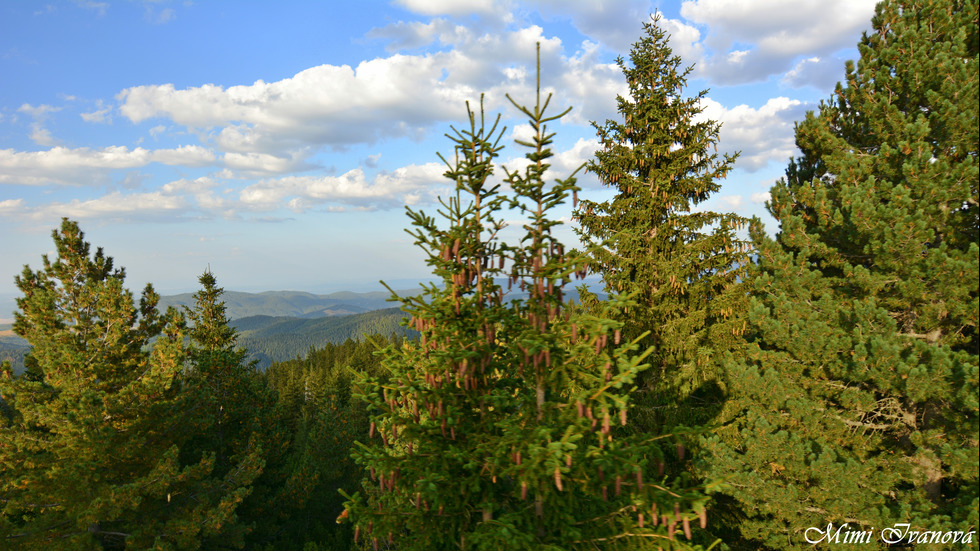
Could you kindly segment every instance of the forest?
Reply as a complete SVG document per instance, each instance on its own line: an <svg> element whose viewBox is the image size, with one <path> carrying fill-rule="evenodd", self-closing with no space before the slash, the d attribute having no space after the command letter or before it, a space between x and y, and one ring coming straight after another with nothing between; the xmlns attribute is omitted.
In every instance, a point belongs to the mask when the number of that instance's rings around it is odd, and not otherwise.
<svg viewBox="0 0 980 551"><path fill-rule="evenodd" d="M706 91L685 91L691 69L674 53L656 15L620 64L630 92L618 98L618 119L593 122L601 147L584 167L616 194L608 201L579 200L575 176L556 179L549 169L554 124L566 113L540 93L526 103L507 96L535 133L514 146L526 151L527 167L514 171L496 164L506 130L477 103L467 105L469 119L455 126L442 161L456 190L432 214L406 207L411 234L437 281L417 295L398 297L402 313L383 312L368 332L326 345L286 323L276 333L310 347L305 357L273 362L264 370L248 359L248 339L231 323L216 274L204 272L190 306L162 308L152 285L137 294L125 288L126 273L70 219L52 232L55 252L21 273L13 332L31 344L21 371L4 361L0 388L0 549L294 549L308 551L359 549L678 549L775 550L821 548L977 549L980 517L980 359L980 204L978 198L980 35L976 0L883 1L832 95L795 125L798 150L766 206L779 225L771 235L756 220L698 207L719 189L738 155L716 153L720 125L701 116ZM580 246L556 239L555 206L572 203ZM500 232L515 215L524 219L520 240L504 241ZM599 275L603 294L590 293L581 281Z"/></svg>

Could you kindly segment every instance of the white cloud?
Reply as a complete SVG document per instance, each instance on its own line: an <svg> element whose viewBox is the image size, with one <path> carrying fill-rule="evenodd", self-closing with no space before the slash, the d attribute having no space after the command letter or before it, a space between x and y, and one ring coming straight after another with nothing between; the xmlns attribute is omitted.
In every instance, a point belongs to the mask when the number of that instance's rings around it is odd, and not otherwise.
<svg viewBox="0 0 980 551"><path fill-rule="evenodd" d="M363 161L364 166L368 168L377 168L379 162L382 157L381 152L376 154L370 155Z"/></svg>
<svg viewBox="0 0 980 551"><path fill-rule="evenodd" d="M103 100L97 100L96 105L96 110L90 113L83 113L79 116L86 122L99 123L112 123L112 118L110 114L112 110L112 106L106 106Z"/></svg>
<svg viewBox="0 0 980 551"><path fill-rule="evenodd" d="M18 152L11 149L0 150L0 182L25 185L41 185L51 183L73 185L88 184L93 171L138 168L155 161L166 165L189 166L207 166L215 161L214 152L195 144L171 149L148 150L143 148L130 149L124 146L113 146L100 149L54 147L45 151L29 152Z"/></svg>
<svg viewBox="0 0 980 551"><path fill-rule="evenodd" d="M97 12L100 17L105 15L106 12L109 7L109 2L101 2L90 0L74 0L74 3L80 7L93 10Z"/></svg>
<svg viewBox="0 0 980 551"><path fill-rule="evenodd" d="M421 138L437 123L464 119L464 101L477 102L481 91L486 92L487 112L502 111L514 114L503 94L508 93L520 101L533 100L534 80L527 68L534 66L535 44L540 42L544 84L553 83L562 92L552 104L579 106L566 121L580 124L614 114L616 94L625 91L623 77L616 65L599 63L598 44L586 42L576 54L564 58L561 39L546 36L537 25L501 33L479 33L469 28L441 25L439 40L452 46L449 50L417 55L398 54L361 62L357 67L321 65L276 82L257 81L252 84L226 87L210 85L180 89L171 84L139 86L126 89L117 95L120 113L134 123L162 117L201 133L220 150L232 153L273 155L284 159L323 145L338 148L396 138ZM392 27L373 31L380 37Z"/></svg>
<svg viewBox="0 0 980 551"><path fill-rule="evenodd" d="M152 24L165 24L176 19L176 13L174 9L170 8L163 8L158 11L151 5L148 3L144 5L144 19Z"/></svg>
<svg viewBox="0 0 980 551"><path fill-rule="evenodd" d="M48 129L44 128L44 124L50 115L61 110L62 108L44 104L36 106L24 103L16 111L26 113L34 119L31 125L31 132L29 136L32 141L38 145L48 147L55 145L58 143L53 137Z"/></svg>
<svg viewBox="0 0 980 551"><path fill-rule="evenodd" d="M684 19L711 29L703 42L711 53L697 64L699 73L721 84L736 84L763 80L771 75L784 73L792 68L800 56L825 56L842 49L855 47L860 30L867 29L877 0L797 0L789 3L784 0L687 0L682 4L681 13Z"/></svg>
<svg viewBox="0 0 980 551"><path fill-rule="evenodd" d="M615 63L599 63L598 44L585 42L579 56L567 59L559 78L564 97L569 104L575 106L565 120L580 124L586 124L590 121L603 121L613 116L616 112L616 96L628 95L628 88L621 70Z"/></svg>
<svg viewBox="0 0 980 551"><path fill-rule="evenodd" d="M594 138L590 139L579 138L570 149L558 152L556 156L551 160L552 168L558 177L566 177L576 170L582 167L576 175L577 183L580 187L598 187L598 181L594 175L585 172L583 165L593 158L595 151L599 148L598 140Z"/></svg>
<svg viewBox="0 0 980 551"><path fill-rule="evenodd" d="M445 169L440 163L429 163L422 165L411 165L389 172L380 172L370 180L361 168L353 169L339 176L292 176L261 181L242 190L240 200L244 207L254 210L274 210L287 205L296 210L304 210L311 205L329 203L375 208L394 208L406 204L414 204L424 200L432 200L435 193L442 191L448 182L443 176Z"/></svg>
<svg viewBox="0 0 980 551"><path fill-rule="evenodd" d="M61 108L45 104L34 106L25 102L18 108L18 112L22 112L36 118L40 118L61 110Z"/></svg>
<svg viewBox="0 0 980 551"><path fill-rule="evenodd" d="M728 209L735 210L739 209L744 203L743 197L740 195L722 195L713 197L714 200Z"/></svg>
<svg viewBox="0 0 980 551"><path fill-rule="evenodd" d="M753 193L751 196L751 202L759 204L763 204L766 202L771 200L771 194L768 192L762 192L758 193Z"/></svg>
<svg viewBox="0 0 980 551"><path fill-rule="evenodd" d="M662 18L659 25L666 31L669 36L669 41L668 43L674 54L680 56L682 60L682 66L685 68L693 64L703 57L704 53L704 49L701 43L702 36L701 33L695 26L689 25L679 20L674 20L666 18Z"/></svg>
<svg viewBox="0 0 980 551"><path fill-rule="evenodd" d="M429 44L436 40L440 35L450 33L456 26L445 19L436 19L427 23L416 21L407 22L401 21L379 28L373 29L367 33L367 37L373 39L379 39L387 41L386 50L390 52L415 49Z"/></svg>
<svg viewBox="0 0 980 551"><path fill-rule="evenodd" d="M156 117L165 117L190 128L224 127L217 137L218 146L229 151L275 153L308 144L343 146L355 143L371 143L383 137L409 136L422 131L433 122L458 115L462 97L473 96L466 84L444 80L442 74L450 53L421 56L395 56L363 62L356 67L323 65L302 71L293 77L272 83L258 81L251 85L223 87L208 85L178 90L171 84L133 87L125 90L116 97L121 101L120 112L135 123Z"/></svg>
<svg viewBox="0 0 980 551"><path fill-rule="evenodd" d="M491 15L501 12L503 8L492 0L396 0L396 3L408 10L419 14L432 16L439 15L447 15L460 16L474 14Z"/></svg>
<svg viewBox="0 0 980 551"><path fill-rule="evenodd" d="M10 216L18 214L22 212L24 208L24 201L21 199L9 199L0 201L0 214L4 214L6 216Z"/></svg>
<svg viewBox="0 0 980 551"><path fill-rule="evenodd" d="M764 168L770 161L784 162L790 157L798 153L795 144L794 123L804 115L805 106L802 102L783 97L769 99L766 104L756 109L743 104L728 109L710 98L702 99L704 110L700 118L718 121L722 123L719 148L728 152L741 151L741 155L736 162L736 166L751 172Z"/></svg>
<svg viewBox="0 0 980 551"><path fill-rule="evenodd" d="M781 82L791 87L798 88L805 86L811 86L826 93L832 91L838 81L843 80L843 73L844 62L836 57L827 58L811 57L799 61L794 68L783 75Z"/></svg>
<svg viewBox="0 0 980 551"><path fill-rule="evenodd" d="M533 0L526 3L537 8L546 18L563 19L570 19L573 25L583 34L597 40L614 51L625 54L629 51L631 45L642 32L642 22L648 21L653 9L649 0L618 0L614 2L590 0Z"/></svg>
<svg viewBox="0 0 980 551"><path fill-rule="evenodd" d="M192 180L183 179L167 183L161 188L160 192L173 196L183 195L185 197L192 197L200 211L220 213L229 209L234 210L233 201L214 194L214 189L221 183L210 177L200 177Z"/></svg>
<svg viewBox="0 0 980 551"><path fill-rule="evenodd" d="M33 209L28 209L21 215L36 220L52 220L63 217L81 220L96 218L102 220L137 219L158 218L169 219L181 212L188 206L182 197L169 195L159 191L154 192L124 194L120 192L112 192L102 197L88 200L75 200L64 203L55 202Z"/></svg>
<svg viewBox="0 0 980 551"><path fill-rule="evenodd" d="M48 147L55 145L58 143L53 137L48 129L44 128L38 123L34 123L32 126L32 130L29 136L32 141L38 145Z"/></svg>
<svg viewBox="0 0 980 551"><path fill-rule="evenodd" d="M309 168L298 155L290 158L267 154L251 152L243 153L229 152L224 155L224 164L231 169L242 171L244 176L279 174L303 170Z"/></svg>

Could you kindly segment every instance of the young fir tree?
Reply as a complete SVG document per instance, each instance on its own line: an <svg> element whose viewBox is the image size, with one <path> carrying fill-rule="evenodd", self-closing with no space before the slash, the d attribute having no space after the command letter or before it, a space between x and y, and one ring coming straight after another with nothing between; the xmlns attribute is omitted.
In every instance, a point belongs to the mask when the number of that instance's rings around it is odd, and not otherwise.
<svg viewBox="0 0 980 551"><path fill-rule="evenodd" d="M733 398L744 416L708 445L710 473L730 479L746 517L740 529L750 548L810 548L803 536L807 528L848 523L848 529L876 530L906 522L916 531L976 530L978 522L978 199L978 6L976 1L926 0L914 2L886 1L878 5L871 27L859 42L860 61L847 64L845 82L797 127L797 143L803 153L773 190L769 210L781 225L775 240L756 234L760 255L750 311L751 341L747 354L732 361ZM942 545L916 545L917 549L947 548Z"/></svg>
<svg viewBox="0 0 980 551"><path fill-rule="evenodd" d="M664 479L661 470L665 454L673 454L675 441L668 433L629 437L618 425L626 423L631 388L646 356L635 343L619 343L622 324L603 316L568 313L562 292L575 276L584 277L586 259L569 254L552 233L559 222L550 217L552 210L577 191L573 176L546 183L552 136L546 125L563 115L547 116L539 94L534 108L519 107L536 133L528 142L517 142L530 149L525 171L506 171L513 195L505 199L489 181L503 130L483 125L483 114L470 113L469 128L455 133L456 155L445 175L456 183L456 194L439 210L446 227L424 213L409 210L417 241L443 285L430 285L420 297L399 298L421 340L384 351L387 377L360 380L360 392L373 408L369 439L354 455L369 473L363 496L355 495L347 505L358 537L370 539L375 546L392 543L400 549L503 549L688 548L692 522L704 524L704 495L680 478ZM516 245L499 239L503 209L510 207L526 215L525 234ZM529 293L519 299L513 285ZM624 304L614 297L612 307Z"/></svg>
<svg viewBox="0 0 980 551"><path fill-rule="evenodd" d="M627 338L649 333L643 344L655 347L650 361L654 367L645 378L646 425L701 424L717 414L720 403L718 357L740 344L746 296L740 280L748 263L749 246L735 235L749 221L736 215L697 210L697 206L717 191L738 155L716 155L720 123L699 119L706 90L690 98L683 95L690 70L671 50L667 33L658 26L659 14L649 23L644 24L645 35L632 46L629 65L622 57L617 60L629 86L629 97L617 97L621 121L609 120L596 127L601 147L586 168L617 193L606 202L583 201L576 214L581 226L579 233L590 246L594 272L601 273L607 291L626 294L638 303L620 316Z"/></svg>
<svg viewBox="0 0 980 551"><path fill-rule="evenodd" d="M196 498L201 504L228 512L222 531L201 538L204 546L219 544L226 547L241 547L250 528L248 520L238 518L244 507L246 516L261 516L251 509L268 507L262 503L246 503L255 482L262 472L265 462L262 439L269 436L268 416L274 399L264 388L252 364L247 359L248 351L236 347L237 332L230 324L224 303L220 300L224 290L218 286L213 273L207 271L198 278L202 288L194 295L195 308L184 308L192 324L188 330L190 345L187 351L189 362L183 378L181 418L181 428L187 438L181 449L182 460L186 465L208 460L213 465L207 486L200 489Z"/></svg>
<svg viewBox="0 0 980 551"><path fill-rule="evenodd" d="M0 523L1 546L30 549L157 548L198 549L202 537L219 535L233 519L233 512L200 499L209 486L213 462L207 459L187 465L181 463L179 444L185 437L179 424L180 378L186 359L183 318L172 308L164 317L156 313L157 295L148 285L137 308L132 293L123 287L125 275L99 248L93 256L77 224L66 219L53 234L57 258L43 257L43 269L34 272L27 266L15 282L23 294L17 301L14 330L33 346L25 361L28 370L19 378L6 371L0 379L0 395L9 408L0 449L0 499L4 503Z"/></svg>

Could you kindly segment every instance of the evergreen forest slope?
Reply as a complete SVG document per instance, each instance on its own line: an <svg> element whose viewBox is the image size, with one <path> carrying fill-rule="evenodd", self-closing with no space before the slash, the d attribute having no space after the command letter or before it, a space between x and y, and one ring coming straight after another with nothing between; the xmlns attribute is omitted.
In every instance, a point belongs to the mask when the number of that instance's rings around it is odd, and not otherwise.
<svg viewBox="0 0 980 551"><path fill-rule="evenodd" d="M258 361L257 367L264 369L272 363L303 357L313 348L320 348L329 343L341 343L349 339L360 341L363 335L394 335L416 337L417 333L399 325L405 314L398 308L388 308L359 314L342 316L311 318L305 318L259 315L235 320L231 323L239 331L238 344L249 351L251 359Z"/></svg>
<svg viewBox="0 0 980 551"><path fill-rule="evenodd" d="M314 318L358 314L390 307L390 294L386 291L378 291L361 293L348 291L344 291L321 295L297 291L270 291L258 293L228 291L222 296L226 303L228 317L233 320L254 316ZM164 309L169 306L192 306L194 301L192 292L161 297L160 307ZM418 290L398 291L399 295L410 295L418 292Z"/></svg>

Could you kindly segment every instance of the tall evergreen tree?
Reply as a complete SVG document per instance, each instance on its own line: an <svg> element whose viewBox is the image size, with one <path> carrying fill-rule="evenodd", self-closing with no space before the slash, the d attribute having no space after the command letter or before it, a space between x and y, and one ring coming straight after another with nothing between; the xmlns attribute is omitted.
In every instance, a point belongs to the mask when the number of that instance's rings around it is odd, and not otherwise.
<svg viewBox="0 0 980 551"><path fill-rule="evenodd" d="M469 127L452 136L457 148L446 175L456 183L456 196L442 204L446 227L422 212L410 211L415 237L443 286L429 286L421 296L400 299L413 327L421 333L421 342L384 350L387 377L360 380L361 393L373 408L369 441L354 456L370 473L363 496L357 495L347 504L358 533L377 545L392 541L401 549L505 549L686 548L692 522L703 521L704 495L680 479L665 479L657 471L667 453L675 453L671 434L628 436L617 426L626 422L631 386L646 364L636 342L618 345L622 324L603 316L569 313L563 300L563 290L576 274L584 276L585 258L568 253L552 232L558 223L549 213L577 190L573 176L546 184L552 137L546 126L563 115L547 116L540 95L534 108L519 107L536 133L525 145L529 164L524 171L507 171L506 180L514 194L506 199L489 183L503 130L483 125L483 114L470 113ZM499 237L504 207L514 208L528 218L519 244L504 243ZM507 297L513 284L530 293L527 299ZM499 282L509 277L506 290Z"/></svg>
<svg viewBox="0 0 980 551"><path fill-rule="evenodd" d="M173 308L162 316L156 310L158 296L148 285L137 308L132 293L123 287L125 275L100 248L93 254L77 224L66 219L53 234L57 256L52 260L44 255L42 270L25 269L15 282L23 294L17 301L14 330L32 345L25 374L15 378L8 370L0 380L0 395L9 409L0 436L0 496L3 506L0 523L1 546L30 549L155 548L197 549L209 536L218 539L234 518L234 497L216 496L213 490L228 488L212 480L213 457L187 464L182 462L180 443L187 437L179 423L181 378L188 357L184 346L185 325L183 317Z"/></svg>
<svg viewBox="0 0 980 551"><path fill-rule="evenodd" d="M274 398L263 386L245 349L236 348L237 331L231 326L221 296L225 293L209 270L198 278L202 288L194 294L195 306L184 310L191 324L187 331L191 341L187 351L189 361L182 379L180 426L185 439L182 443L181 456L183 464L210 462L211 468L206 487L202 486L195 497L202 509L209 507L223 511L224 520L222 529L211 534L201 534L201 544L206 547L237 548L243 546L251 525L246 518L240 518L239 514L264 466L263 439L272 428L266 425Z"/></svg>
<svg viewBox="0 0 980 551"><path fill-rule="evenodd" d="M797 126L797 143L803 154L773 189L769 210L781 225L775 240L755 234L761 259L753 277L749 352L731 362L732 396L743 415L726 433L708 443L710 473L730 479L746 517L740 529L750 548L809 548L803 537L806 528L849 523L848 529L876 530L907 522L917 531L975 530L978 524L978 279L978 69L978 2L947 0L885 1L877 6L871 30L860 39L860 61L847 64L845 78L829 100Z"/></svg>
<svg viewBox="0 0 980 551"><path fill-rule="evenodd" d="M602 275L607 291L631 295L638 303L620 316L629 339L648 332L642 343L655 347L650 360L654 367L646 382L648 412L661 412L650 417L649 425L704 422L717 413L718 401L716 357L738 345L746 299L739 279L748 263L749 246L735 234L749 222L740 216L696 209L717 190L738 156L715 154L721 124L700 118L705 90L690 98L684 94L690 67L684 68L680 57L672 54L667 33L658 25L660 14L644 25L645 35L632 46L628 64L622 57L616 60L626 78L630 96L617 98L620 120L608 120L602 125L594 123L601 145L587 169L617 193L606 202L583 201L577 213L582 238L591 246L592 270ZM708 395L690 396L700 388L714 388ZM689 399L686 408L676 405Z"/></svg>

